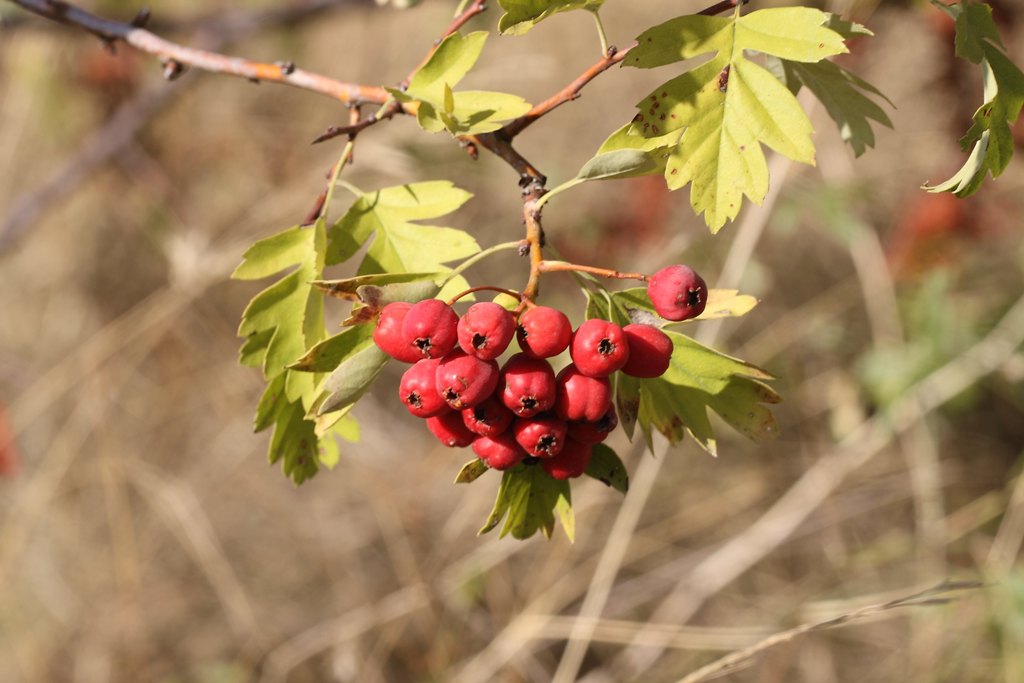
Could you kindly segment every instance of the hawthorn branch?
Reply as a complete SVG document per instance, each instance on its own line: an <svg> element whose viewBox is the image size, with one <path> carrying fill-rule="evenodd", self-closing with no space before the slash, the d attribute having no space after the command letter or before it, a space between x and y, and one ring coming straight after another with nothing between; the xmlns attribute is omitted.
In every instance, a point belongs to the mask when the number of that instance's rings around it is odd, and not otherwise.
<svg viewBox="0 0 1024 683"><path fill-rule="evenodd" d="M506 124L500 129L500 133L512 139L539 119L563 104L578 99L584 86L606 70L621 62L636 44L619 51L615 46L610 46L605 56L587 69L575 79L549 98L534 106L530 111Z"/></svg>
<svg viewBox="0 0 1024 683"><path fill-rule="evenodd" d="M109 46L122 42L143 52L156 56L167 65L167 74L178 73L183 65L206 71L245 78L254 81L264 81L280 83L326 95L348 105L371 103L383 104L391 97L384 88L346 82L297 68L291 62L264 63L238 57L231 57L212 51L183 46L163 38L139 26L109 19L93 14L61 0L9 0L25 10L54 21L78 27L96 36Z"/></svg>

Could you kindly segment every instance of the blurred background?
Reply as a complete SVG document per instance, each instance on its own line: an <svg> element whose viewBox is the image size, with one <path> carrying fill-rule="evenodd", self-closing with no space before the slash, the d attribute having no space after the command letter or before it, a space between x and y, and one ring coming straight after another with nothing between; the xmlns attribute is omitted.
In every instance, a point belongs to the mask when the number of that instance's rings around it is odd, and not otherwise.
<svg viewBox="0 0 1024 683"><path fill-rule="evenodd" d="M699 339L777 374L779 439L753 444L718 422L718 459L688 442L650 457L616 434L611 442L629 466L634 485L626 498L590 479L575 485L577 541L476 537L497 491L496 475L457 488L450 483L470 453L445 450L395 400L398 372L391 368L357 409L363 441L343 447L340 465L297 489L266 461L267 434L253 435L250 422L263 384L256 372L238 366L235 331L244 306L265 284L226 279L249 244L303 220L341 147L308 143L347 114L330 100L300 90L193 72L167 84L158 63L121 46L113 57L95 39L0 4L0 489L0 682L138 681L216 683L251 681L673 681L773 633L909 595L948 579L986 583L948 603L884 610L840 628L784 639L726 672L722 680L749 682L913 681L1024 682L1024 478L1024 303L1024 155L968 201L918 190L951 175L965 159L956 142L982 98L978 68L953 60L951 25L925 3L849 0L827 6L870 25L877 37L856 44L843 63L891 97L894 130L877 129L877 147L855 160L820 105L806 98L817 133L817 168L772 160L772 194L713 238L688 207L688 189L671 195L658 178L597 183L563 194L544 212L548 237L569 259L649 273L673 261L690 263L715 287L739 287L762 301L746 318L689 327ZM153 29L183 42L372 84L393 84L406 75L449 21L455 1L429 0L409 10L354 0L315 2L152 1ZM522 231L517 177L486 152L474 162L451 140L397 118L360 135L350 181L364 188L449 177L477 196L450 220L486 245L513 239ZM612 70L516 140L518 149L556 184L570 178L670 70ZM589 17L568 12L515 39L493 36L466 84L544 99L597 59L599 48ZM611 43L626 45L645 27L704 6L692 0L610 1L603 12ZM520 287L527 272L514 256L497 256L469 272L470 282ZM1023 61L1024 4L1007 0L992 4L1013 58ZM547 276L543 301L582 316L583 301L568 278ZM128 21L141 5L121 0L82 2L84 7ZM500 12L495 2L470 28L493 30Z"/></svg>

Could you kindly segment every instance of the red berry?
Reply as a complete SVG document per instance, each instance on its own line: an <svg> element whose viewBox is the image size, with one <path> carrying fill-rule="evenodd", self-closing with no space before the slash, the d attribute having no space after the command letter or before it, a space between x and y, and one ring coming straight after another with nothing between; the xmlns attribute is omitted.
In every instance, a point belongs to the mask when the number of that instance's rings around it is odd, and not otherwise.
<svg viewBox="0 0 1024 683"><path fill-rule="evenodd" d="M567 436L579 442L594 444L603 442L618 425L617 413L613 403L604 415L597 422L574 422L568 423Z"/></svg>
<svg viewBox="0 0 1024 683"><path fill-rule="evenodd" d="M624 333L630 350L629 358L622 369L625 374L641 378L652 378L661 376L669 367L673 350L672 340L664 332L653 326L644 324L630 324L623 328Z"/></svg>
<svg viewBox="0 0 1024 683"><path fill-rule="evenodd" d="M692 269L684 265L671 265L660 270L649 278L647 292L657 313L668 320L679 321L690 319L699 316L706 306L708 290L704 280Z"/></svg>
<svg viewBox="0 0 1024 683"><path fill-rule="evenodd" d="M495 436L508 430L515 418L514 414L508 409L497 395L492 395L476 406L462 410L461 415L465 425L470 431L483 436Z"/></svg>
<svg viewBox="0 0 1024 683"><path fill-rule="evenodd" d="M515 331L515 319L509 311L494 302L480 302L472 305L458 323L457 329L459 346L466 353L485 360L495 359L505 351Z"/></svg>
<svg viewBox="0 0 1024 683"><path fill-rule="evenodd" d="M574 363L581 373L591 377L605 377L623 367L629 359L630 350L622 328L616 324L606 320L590 319L581 324L573 335L570 349L570 353Z"/></svg>
<svg viewBox="0 0 1024 683"><path fill-rule="evenodd" d="M412 304L405 302L394 302L384 307L379 315L373 336L374 342L379 348L390 356L402 362L414 363L422 358L422 354L416 349L405 343L401 335L402 324Z"/></svg>
<svg viewBox="0 0 1024 683"><path fill-rule="evenodd" d="M460 410L477 405L494 393L499 379L499 371L497 363L492 360L485 360L465 354L460 350L455 350L440 361L436 371L436 389L444 401L453 408Z"/></svg>
<svg viewBox="0 0 1024 683"><path fill-rule="evenodd" d="M567 425L564 421L553 417L543 417L539 417L517 419L513 427L513 433L517 442L531 455L541 458L550 458L561 452L565 442Z"/></svg>
<svg viewBox="0 0 1024 683"><path fill-rule="evenodd" d="M499 386L502 400L507 408L520 417L530 417L550 409L555 403L555 375L549 363L545 360L531 358L523 354L516 354L507 361L502 370Z"/></svg>
<svg viewBox="0 0 1024 683"><path fill-rule="evenodd" d="M548 358L558 355L568 347L572 333L571 323L564 313L553 308L541 306L536 306L525 311L520 317L516 332L519 345L526 355L535 358Z"/></svg>
<svg viewBox="0 0 1024 683"><path fill-rule="evenodd" d="M492 469L501 470L509 469L523 460L527 454L519 445L509 431L494 437L479 436L472 442L472 447L477 456Z"/></svg>
<svg viewBox="0 0 1024 683"><path fill-rule="evenodd" d="M401 327L401 336L404 344L416 350L422 358L442 358L455 347L457 339L457 330L458 316L450 306L437 299L427 299L412 305L406 315Z"/></svg>
<svg viewBox="0 0 1024 683"><path fill-rule="evenodd" d="M559 373L556 384L556 400L555 409L558 416L564 420L569 421L597 422L603 417L611 405L612 394L609 380L604 377L589 377L581 373L574 364L570 364Z"/></svg>
<svg viewBox="0 0 1024 683"><path fill-rule="evenodd" d="M427 418L426 425L431 432L444 445L451 448L469 446L478 436L468 430L461 419L461 414L457 412L448 412L438 416Z"/></svg>
<svg viewBox="0 0 1024 683"><path fill-rule="evenodd" d="M449 406L437 391L436 376L440 361L433 359L424 359L417 362L404 373L400 381L399 390L400 399L410 412L417 417L426 418L439 415L450 410Z"/></svg>
<svg viewBox="0 0 1024 683"><path fill-rule="evenodd" d="M557 480L563 480L578 477L585 473L593 454L593 445L580 442L570 438L568 438L561 453L551 458L541 460L540 464L551 477Z"/></svg>

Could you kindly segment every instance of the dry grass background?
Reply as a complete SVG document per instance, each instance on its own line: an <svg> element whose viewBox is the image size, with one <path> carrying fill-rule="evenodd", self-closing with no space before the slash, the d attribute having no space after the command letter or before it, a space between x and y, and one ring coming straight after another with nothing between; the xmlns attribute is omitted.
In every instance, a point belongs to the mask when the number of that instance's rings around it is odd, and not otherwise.
<svg viewBox="0 0 1024 683"><path fill-rule="evenodd" d="M495 477L461 488L449 483L467 456L440 449L393 399L393 371L358 408L364 440L345 449L339 467L296 489L264 461L267 436L250 433L261 380L236 364L236 320L258 285L225 279L247 245L305 216L337 149L306 143L343 116L330 102L299 91L193 73L169 86L151 61L126 53L111 61L88 36L34 22L0 25L0 226L31 216L0 254L0 388L23 468L0 484L0 682L190 681L672 681L774 633L914 593L948 578L988 583L949 603L873 611L843 627L781 638L722 679L758 683L789 681L1024 682L1024 478L1020 478L1024 432L1022 161L960 210L936 199L924 205L916 185L949 174L961 159L954 142L981 90L972 70L951 65L942 35L921 5L859 2L833 6L868 16L878 38L854 56L855 69L893 98L895 131L880 131L878 149L854 161L819 108L814 109L820 165L812 170L774 160L773 196L712 239L688 210L686 193L667 195L641 180L582 188L550 204L545 221L552 242L580 259L648 271L675 260L694 263L715 286L738 285L764 300L746 319L696 328L697 336L778 374L780 439L755 445L721 427L719 459L688 443L652 458L617 440L634 480L626 499L592 481L576 486L578 542L476 538L495 491ZM291 29L256 32L225 47L229 51L372 83L398 81L446 22L453 2L430 1L405 13L361 3ZM451 142L396 119L360 137L352 181L364 187L451 176L477 196L453 221L487 245L519 233L515 174L491 157L472 162ZM613 71L520 138L521 151L556 182L571 176L662 73ZM520 39L493 38L472 81L540 100L596 58L596 42L587 18L566 14ZM690 0L607 3L611 41L624 43L647 25L697 6ZM252 9L258 3L152 3L156 19ZM525 274L509 263L469 274L515 287ZM1006 2L1007 42L1020 60L1021 6ZM568 280L551 279L546 300L581 308ZM91 165L97 134L124 138L115 155ZM88 6L130 17L135 5L110 0ZM35 215L23 201L42 189ZM493 25L496 7L476 25Z"/></svg>

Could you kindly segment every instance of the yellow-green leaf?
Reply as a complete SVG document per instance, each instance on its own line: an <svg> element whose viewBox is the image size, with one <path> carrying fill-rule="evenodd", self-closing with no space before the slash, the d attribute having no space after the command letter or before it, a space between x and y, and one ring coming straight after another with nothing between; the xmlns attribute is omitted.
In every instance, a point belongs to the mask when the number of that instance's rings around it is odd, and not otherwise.
<svg viewBox="0 0 1024 683"><path fill-rule="evenodd" d="M506 12L499 21L499 29L503 34L512 35L521 35L526 33L539 22L554 14L570 10L583 9L595 11L603 4L604 0L499 0L499 4Z"/></svg>
<svg viewBox="0 0 1024 683"><path fill-rule="evenodd" d="M769 72L746 57L751 51L799 62L814 62L846 51L842 35L826 26L831 16L818 10L796 7L759 10L746 16L714 17L695 15L673 19L642 33L623 64L647 69L712 53L711 59L658 87L636 106L640 109L630 132L651 138L663 138L668 132L684 130L678 144L670 154L664 173L669 187L676 190L691 183L691 205L715 232L738 214L744 196L760 204L768 190L768 170L761 144L800 162L814 164L811 123L792 93Z"/></svg>

